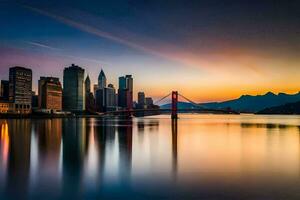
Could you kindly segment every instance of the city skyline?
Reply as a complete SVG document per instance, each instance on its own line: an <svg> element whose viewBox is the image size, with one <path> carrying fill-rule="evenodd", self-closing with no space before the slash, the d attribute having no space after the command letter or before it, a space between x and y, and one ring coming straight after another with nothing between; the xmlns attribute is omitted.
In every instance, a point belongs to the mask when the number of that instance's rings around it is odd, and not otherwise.
<svg viewBox="0 0 300 200"><path fill-rule="evenodd" d="M22 66L33 69L33 89L37 92L38 79L42 76L50 76L62 78L64 68L74 63L86 69L85 77L89 73L92 85L97 82L97 77L101 69L105 71L110 83L117 86L119 74L132 74L135 79L134 99L137 99L137 92L142 91L155 98L175 89L184 92L187 96L200 102L215 101L221 101L236 98L244 94L263 94L269 91L277 92L295 93L300 90L299 73L297 73L299 60L299 18L297 13L298 1L287 4L271 1L255 1L250 4L246 2L231 1L225 4L220 1L209 3L200 1L188 3L182 1L162 2L155 1L140 3L136 2L120 1L116 3L102 3L92 2L88 4L76 2L70 5L65 1L30 1L30 3L21 1L3 1L0 5L2 10L0 19L3 29L1 33L0 64L0 79L7 80L9 67Z"/></svg>

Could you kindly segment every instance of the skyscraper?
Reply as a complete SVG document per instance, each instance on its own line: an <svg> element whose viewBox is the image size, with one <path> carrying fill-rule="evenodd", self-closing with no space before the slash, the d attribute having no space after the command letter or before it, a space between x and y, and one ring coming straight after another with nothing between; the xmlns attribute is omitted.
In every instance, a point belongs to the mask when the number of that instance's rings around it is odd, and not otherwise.
<svg viewBox="0 0 300 200"><path fill-rule="evenodd" d="M97 89L96 92L95 96L96 102L96 110L99 112L104 112L105 110L105 102L104 89Z"/></svg>
<svg viewBox="0 0 300 200"><path fill-rule="evenodd" d="M119 76L119 81L118 98L118 106L124 109L125 108L129 110L132 109L133 101L133 80L132 75L128 75L120 77Z"/></svg>
<svg viewBox="0 0 300 200"><path fill-rule="evenodd" d="M91 82L89 76L90 75L88 75L85 80L85 110L90 112L94 112L95 110L95 101L93 93L91 93Z"/></svg>
<svg viewBox="0 0 300 200"><path fill-rule="evenodd" d="M9 69L9 101L13 102L13 106L12 111L18 113L30 113L31 111L32 95L32 71L33 70L22 67L17 66Z"/></svg>
<svg viewBox="0 0 300 200"><path fill-rule="evenodd" d="M126 80L124 76L120 77L119 78L119 82L118 97L118 107L125 108L126 108Z"/></svg>
<svg viewBox="0 0 300 200"><path fill-rule="evenodd" d="M85 91L86 93L90 93L91 91L91 82L88 74L85 80Z"/></svg>
<svg viewBox="0 0 300 200"><path fill-rule="evenodd" d="M105 110L105 95L106 81L106 77L104 72L101 68L101 70L98 77L98 86L95 93L96 101L96 105L97 111L102 112L106 111Z"/></svg>
<svg viewBox="0 0 300 200"><path fill-rule="evenodd" d="M101 72L99 73L98 80L98 88L100 89L104 89L106 86L106 77L104 72L101 68Z"/></svg>
<svg viewBox="0 0 300 200"><path fill-rule="evenodd" d="M39 108L41 109L58 110L62 110L62 86L59 80L59 78L49 77L40 77L38 91Z"/></svg>
<svg viewBox="0 0 300 200"><path fill-rule="evenodd" d="M112 84L108 84L108 87L106 87L104 92L105 96L105 111L111 111L116 110L116 92L114 86Z"/></svg>
<svg viewBox="0 0 300 200"><path fill-rule="evenodd" d="M63 108L64 110L73 111L83 111L85 107L84 104L84 89L83 84L84 86L84 71L85 70L80 67L73 64L71 66L64 69L63 82Z"/></svg>
<svg viewBox="0 0 300 200"><path fill-rule="evenodd" d="M132 75L127 75L125 76L126 82L126 88L127 86L126 90L127 88L126 95L126 106L128 110L131 110L133 106L133 80Z"/></svg>
<svg viewBox="0 0 300 200"><path fill-rule="evenodd" d="M145 105L145 93L143 92L138 92L138 105L137 105L139 109L143 109Z"/></svg>

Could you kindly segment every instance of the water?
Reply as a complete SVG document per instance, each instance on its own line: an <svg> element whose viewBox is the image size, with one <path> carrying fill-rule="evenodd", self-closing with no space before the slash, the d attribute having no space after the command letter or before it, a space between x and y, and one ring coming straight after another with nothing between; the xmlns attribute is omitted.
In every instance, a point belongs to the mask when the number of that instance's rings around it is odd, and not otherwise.
<svg viewBox="0 0 300 200"><path fill-rule="evenodd" d="M172 121L169 116L162 115L155 117L124 119L21 119L0 120L1 131L0 138L0 199L14 198L23 199L29 198L44 199L60 198L65 199L76 198L93 199L97 198L116 199L200 199L300 199L300 116L267 116L245 115L181 115L177 121Z"/></svg>

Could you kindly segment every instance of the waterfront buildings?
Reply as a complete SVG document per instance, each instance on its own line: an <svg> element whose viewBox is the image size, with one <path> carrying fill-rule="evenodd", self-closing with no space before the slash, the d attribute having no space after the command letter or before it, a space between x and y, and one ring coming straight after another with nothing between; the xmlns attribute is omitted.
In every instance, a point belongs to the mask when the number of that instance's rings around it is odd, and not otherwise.
<svg viewBox="0 0 300 200"><path fill-rule="evenodd" d="M88 74L85 80L85 93L90 93L91 91L91 82L89 76Z"/></svg>
<svg viewBox="0 0 300 200"><path fill-rule="evenodd" d="M59 78L51 77L40 77L40 79L38 83L38 91L39 109L45 109L53 111L61 111L62 109L62 86L59 80Z"/></svg>
<svg viewBox="0 0 300 200"><path fill-rule="evenodd" d="M97 89L96 92L95 96L96 104L96 110L99 112L103 112L105 111L104 102L104 89Z"/></svg>
<svg viewBox="0 0 300 200"><path fill-rule="evenodd" d="M107 86L104 90L105 98L104 96L105 102L104 100L105 107L105 111L111 111L116 110L117 103L116 98L116 91L113 85L112 84L108 84L108 88Z"/></svg>
<svg viewBox="0 0 300 200"><path fill-rule="evenodd" d="M95 110L95 101L93 93L91 91L91 82L89 76L90 75L88 75L85 80L85 110L89 112L94 112Z"/></svg>
<svg viewBox="0 0 300 200"><path fill-rule="evenodd" d="M105 110L105 95L106 81L106 76L103 70L101 68L101 70L98 77L98 83L97 88L95 93L96 101L96 108L98 112L104 112Z"/></svg>
<svg viewBox="0 0 300 200"><path fill-rule="evenodd" d="M84 69L80 67L73 64L71 66L64 69L63 80L63 109L67 111L82 111L85 109L84 100Z"/></svg>
<svg viewBox="0 0 300 200"><path fill-rule="evenodd" d="M11 108L11 112L23 114L26 114L31 113L32 95L32 71L33 70L22 67L17 66L9 69L9 101L13 103L12 107Z"/></svg>
<svg viewBox="0 0 300 200"><path fill-rule="evenodd" d="M132 75L128 75L120 77L119 76L119 81L118 98L118 106L123 109L131 110L133 105L133 80Z"/></svg>
<svg viewBox="0 0 300 200"><path fill-rule="evenodd" d="M131 75L126 75L119 78L119 84L118 95L115 88L112 84L105 85L107 84L106 76L102 68L98 77L98 84L94 84L94 88L91 88L91 81L88 75L84 81L84 69L76 65L72 64L71 66L65 68L63 72L63 88L59 78L51 77L40 77L38 84L38 96L32 90L32 70L22 67L16 67L10 68L9 77L9 81L2 80L1 83L0 113L11 113L26 114L31 113L33 107L38 112L42 110L49 112L65 110L66 111L76 112L86 110L90 112L100 111L101 112L111 111L119 109L123 109L131 110L133 107L133 79ZM139 102L141 105L145 105L145 93L139 93ZM95 89L94 94L92 93L91 89Z"/></svg>
<svg viewBox="0 0 300 200"><path fill-rule="evenodd" d="M106 86L106 80L107 82L106 76L103 70L101 68L101 72L99 73L98 80L98 89L104 89Z"/></svg>

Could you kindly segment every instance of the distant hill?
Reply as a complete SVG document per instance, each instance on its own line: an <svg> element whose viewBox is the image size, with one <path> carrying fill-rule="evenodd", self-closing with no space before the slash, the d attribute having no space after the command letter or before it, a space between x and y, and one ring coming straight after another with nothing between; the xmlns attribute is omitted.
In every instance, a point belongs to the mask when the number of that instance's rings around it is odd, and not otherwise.
<svg viewBox="0 0 300 200"><path fill-rule="evenodd" d="M240 98L228 101L222 102L218 102L199 104L202 106L206 108L217 109L223 109L230 108L233 110L241 112L257 112L270 107L279 106L288 103L293 103L299 101L300 101L300 91L296 94L290 94L280 93L277 95L271 92L269 92L264 95L258 95L254 96L250 95L242 95Z"/></svg>
<svg viewBox="0 0 300 200"><path fill-rule="evenodd" d="M300 114L300 101L293 103L289 103L279 106L272 107L264 109L258 112L257 114Z"/></svg>

